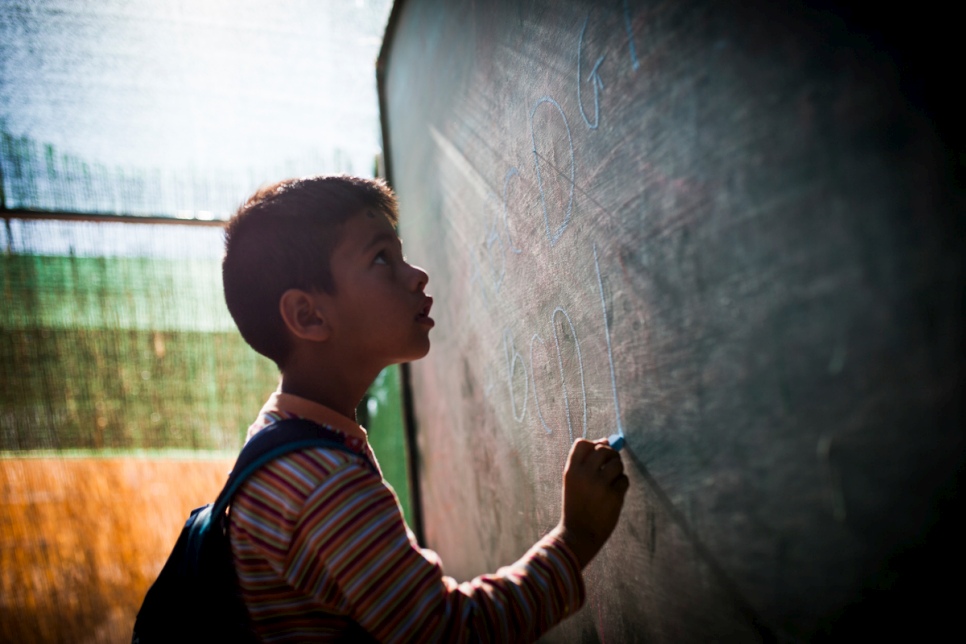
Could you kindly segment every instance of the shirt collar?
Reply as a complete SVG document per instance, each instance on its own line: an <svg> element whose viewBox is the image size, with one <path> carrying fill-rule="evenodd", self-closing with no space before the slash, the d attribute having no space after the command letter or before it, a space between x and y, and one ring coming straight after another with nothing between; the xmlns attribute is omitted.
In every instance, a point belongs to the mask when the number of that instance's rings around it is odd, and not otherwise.
<svg viewBox="0 0 966 644"><path fill-rule="evenodd" d="M352 442L367 445L367 433L365 429L350 419L321 404L296 395L275 391L269 398L260 411L256 422L249 427L247 438L251 438L254 434L273 422L285 418L304 418L330 428L347 436Z"/></svg>

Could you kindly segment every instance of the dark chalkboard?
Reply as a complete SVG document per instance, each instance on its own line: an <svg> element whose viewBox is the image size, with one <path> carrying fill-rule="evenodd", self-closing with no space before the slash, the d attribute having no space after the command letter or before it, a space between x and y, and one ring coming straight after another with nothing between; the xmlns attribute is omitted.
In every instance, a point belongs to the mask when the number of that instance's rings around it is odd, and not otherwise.
<svg viewBox="0 0 966 644"><path fill-rule="evenodd" d="M587 571L586 608L548 635L551 641L653 641L791 640L878 633L927 632L945 619L953 600L932 583L935 570L962 571L962 560L947 527L959 506L956 477L964 462L961 353L963 336L962 146L954 120L963 112L945 88L947 19L785 2L527 2L408 0L395 8L379 65L388 173L401 201L401 232L410 259L428 269L437 325L430 355L410 368L425 545L440 551L448 573L465 579L511 562L558 520L561 472L573 438L624 434L624 458L632 486L615 536Z"/></svg>

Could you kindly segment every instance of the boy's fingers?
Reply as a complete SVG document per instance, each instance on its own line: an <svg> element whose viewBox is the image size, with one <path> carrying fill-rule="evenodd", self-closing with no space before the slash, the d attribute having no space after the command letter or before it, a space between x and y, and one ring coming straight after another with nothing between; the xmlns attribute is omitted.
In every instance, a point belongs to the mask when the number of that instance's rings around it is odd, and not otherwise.
<svg viewBox="0 0 966 644"><path fill-rule="evenodd" d="M612 455L606 455L601 465L601 469L615 467L622 472L623 470L623 462L620 456L616 452Z"/></svg>
<svg viewBox="0 0 966 644"><path fill-rule="evenodd" d="M607 460L601 467L600 470L605 480L608 484L613 483L614 480L623 475L624 470L623 461L618 457Z"/></svg>
<svg viewBox="0 0 966 644"><path fill-rule="evenodd" d="M606 443L602 444L594 444L593 454L587 456L587 465L596 468L600 468L607 462L614 459L620 459L619 453L608 446Z"/></svg>
<svg viewBox="0 0 966 644"><path fill-rule="evenodd" d="M581 463L595 451L595 443L584 439L576 439L573 444L571 449L570 458L572 462Z"/></svg>

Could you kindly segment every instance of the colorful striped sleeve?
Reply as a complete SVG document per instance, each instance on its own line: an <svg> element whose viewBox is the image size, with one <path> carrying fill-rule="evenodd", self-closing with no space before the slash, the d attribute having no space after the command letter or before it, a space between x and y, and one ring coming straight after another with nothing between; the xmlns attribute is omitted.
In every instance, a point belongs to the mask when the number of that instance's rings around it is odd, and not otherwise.
<svg viewBox="0 0 966 644"><path fill-rule="evenodd" d="M430 641L532 641L582 606L585 588L576 558L564 543L551 535L541 540L514 564L460 585L444 575L436 553L420 549L407 529L394 493L377 475L356 460L350 460L337 469L332 469L306 498L293 527L282 574L288 584L355 621L378 640L386 642Z"/></svg>

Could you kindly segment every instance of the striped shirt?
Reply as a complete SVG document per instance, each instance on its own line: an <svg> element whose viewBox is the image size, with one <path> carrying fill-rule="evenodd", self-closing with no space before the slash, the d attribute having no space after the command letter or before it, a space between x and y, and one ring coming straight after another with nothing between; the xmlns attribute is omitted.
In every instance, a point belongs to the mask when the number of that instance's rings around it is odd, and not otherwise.
<svg viewBox="0 0 966 644"><path fill-rule="evenodd" d="M270 642L360 641L367 633L381 642L532 641L584 604L585 590L577 559L567 546L552 534L542 539L514 564L462 584L444 575L436 552L420 548L405 523L394 491L382 478L362 427L321 405L289 394L276 393L269 399L249 431L249 437L275 420L294 417L306 418L343 434L354 454L316 447L277 458L252 476L235 496L231 507L230 538L242 593L259 637Z"/></svg>

